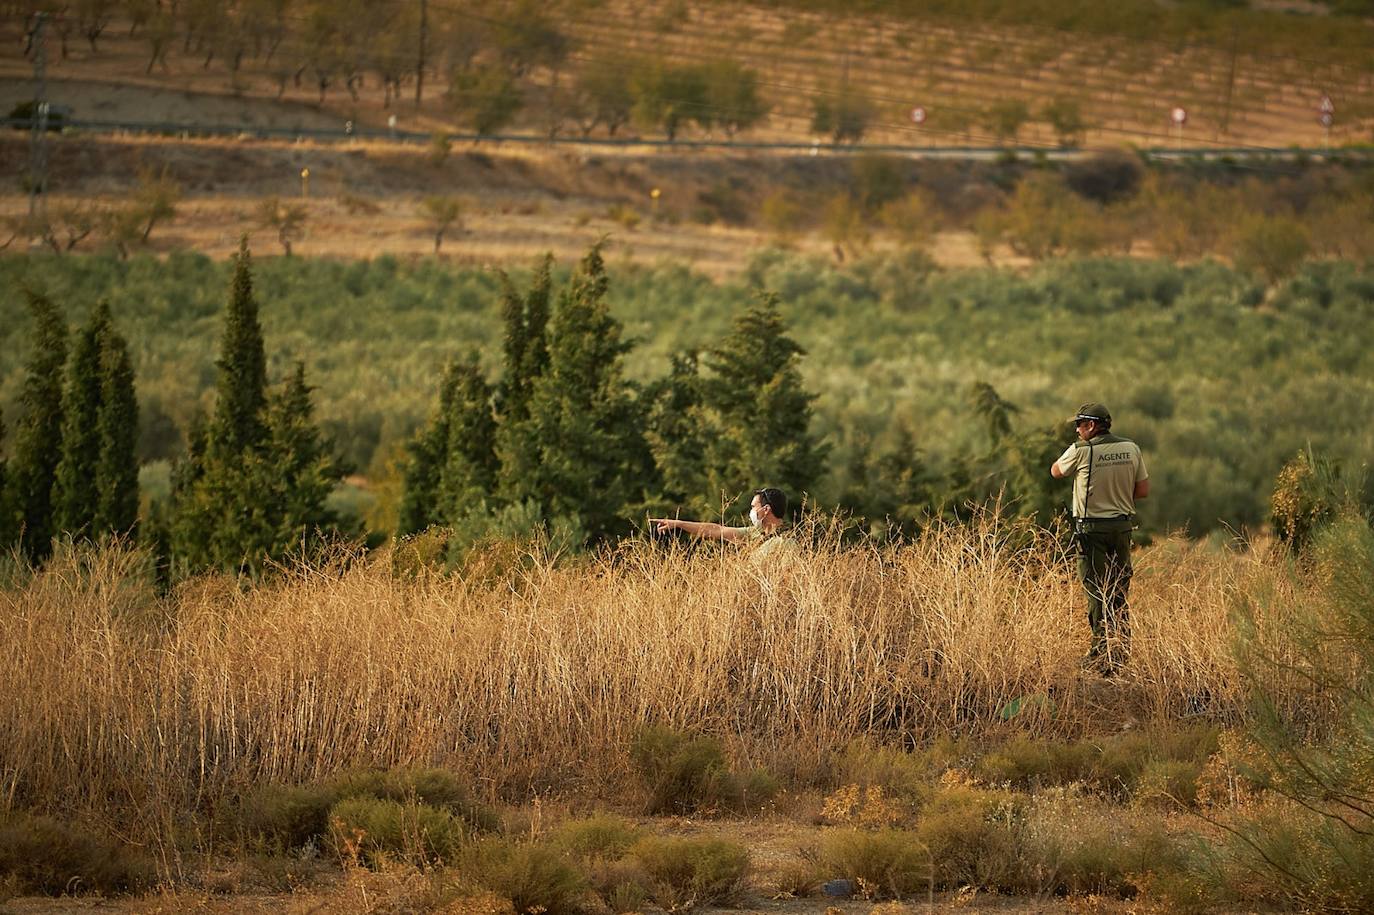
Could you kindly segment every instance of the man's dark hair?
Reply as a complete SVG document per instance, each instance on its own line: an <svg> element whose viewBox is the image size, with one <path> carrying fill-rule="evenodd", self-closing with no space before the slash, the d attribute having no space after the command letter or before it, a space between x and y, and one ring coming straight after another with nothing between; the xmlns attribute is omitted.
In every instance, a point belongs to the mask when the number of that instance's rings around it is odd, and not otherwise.
<svg viewBox="0 0 1374 915"><path fill-rule="evenodd" d="M785 519L788 506L788 500L786 494L779 489L770 487L756 490L754 495L759 497L771 510L773 516L781 520Z"/></svg>

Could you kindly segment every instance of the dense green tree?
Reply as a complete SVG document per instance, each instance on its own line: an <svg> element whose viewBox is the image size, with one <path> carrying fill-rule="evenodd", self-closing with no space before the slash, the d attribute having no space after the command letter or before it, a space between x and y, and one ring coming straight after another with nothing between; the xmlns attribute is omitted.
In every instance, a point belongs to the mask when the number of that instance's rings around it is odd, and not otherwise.
<svg viewBox="0 0 1374 915"><path fill-rule="evenodd" d="M247 240L244 236L236 259L217 368L216 401L214 416L209 429L208 451L212 456L230 458L261 447L267 436L264 413L266 402L266 358L258 306L254 293Z"/></svg>
<svg viewBox="0 0 1374 915"><path fill-rule="evenodd" d="M943 482L926 462L918 446L914 432L907 422L899 422L890 443L879 451L866 436L861 435L851 452L846 485L840 497L840 504L866 522L869 533L911 536L918 532L921 521L936 508L936 501L943 491Z"/></svg>
<svg viewBox="0 0 1374 915"><path fill-rule="evenodd" d="M265 482L275 504L275 532L267 552L273 556L281 556L310 544L324 531L334 526L338 520L325 504L340 475L340 470L314 421L310 386L306 384L304 364L297 362L293 372L279 390L269 397L266 419L270 445L266 464L270 474Z"/></svg>
<svg viewBox="0 0 1374 915"><path fill-rule="evenodd" d="M513 427L528 418L529 401L534 383L546 370L548 363L548 327L552 286L552 256L546 256L537 270L527 295L521 296L505 273L498 274L503 287L502 299L504 374L498 390L499 412L503 421Z"/></svg>
<svg viewBox="0 0 1374 915"><path fill-rule="evenodd" d="M483 376L477 355L473 353L466 360L454 363L449 369L452 396L449 404L448 435L445 459L439 475L437 501L446 520L453 521L476 512L484 512L492 504L499 469L496 448L496 419L493 410L494 389Z"/></svg>
<svg viewBox="0 0 1374 915"><path fill-rule="evenodd" d="M626 60L624 53L615 52L600 55L587 62L578 74L576 95L577 108L576 115L584 137L599 125L604 126L610 136L614 137L618 129L630 121L634 102L634 95L630 74L643 68L643 64Z"/></svg>
<svg viewBox="0 0 1374 915"><path fill-rule="evenodd" d="M505 69L494 66L481 66L455 72L451 78L447 99L458 120L480 135L491 134L508 124L523 105L523 96L518 83Z"/></svg>
<svg viewBox="0 0 1374 915"><path fill-rule="evenodd" d="M329 526L333 520L324 503L339 473L316 429L303 368L299 365L280 391L269 398L266 386L265 353L245 242L236 261L218 366L217 397L214 414L206 427L192 429L189 457L173 476L174 517L171 526L171 541L177 562L185 568L215 567L231 571L258 571L265 559L278 558L308 541L319 528Z"/></svg>
<svg viewBox="0 0 1374 915"><path fill-rule="evenodd" d="M100 333L100 402L95 424L99 443L98 456L94 476L97 495L91 533L130 534L138 521L139 501L137 448L139 417L133 370L126 341L114 329L107 315Z"/></svg>
<svg viewBox="0 0 1374 915"><path fill-rule="evenodd" d="M767 106L759 95L757 73L732 59L725 59L708 64L704 69L705 84L704 88L705 114L699 120L706 127L705 117L709 117L712 123L720 127L728 138L733 138L738 131L748 129L762 120L767 114Z"/></svg>
<svg viewBox="0 0 1374 915"><path fill-rule="evenodd" d="M706 464L709 447L710 417L706 415L705 392L697 353L692 352L672 355L669 375L649 386L644 398L648 405L645 434L656 468L658 494L667 507L680 508L697 517L710 517L720 510L719 499L710 499L710 484Z"/></svg>
<svg viewBox="0 0 1374 915"><path fill-rule="evenodd" d="M417 432L408 445L403 475L404 485L398 520L398 536L404 536L419 532L432 525L445 523L449 520L440 503L440 489L448 459L448 451L451 439L450 428L462 378L455 365L450 365L441 382L439 404L429 424Z"/></svg>
<svg viewBox="0 0 1374 915"><path fill-rule="evenodd" d="M638 407L623 373L623 356L630 346L621 339L621 326L611 315L605 299L609 283L599 245L587 254L575 275L560 294L550 322L548 369L532 384L529 419L513 430L515 462L502 467L505 488L512 502L533 503L550 520L560 519L574 523L592 540L629 531L626 507L643 502L643 471L647 456Z"/></svg>
<svg viewBox="0 0 1374 915"><path fill-rule="evenodd" d="M711 372L706 384L706 402L716 414L716 426L708 463L712 495L742 496L758 485L778 486L795 498L810 489L822 471L827 449L816 440L810 429L814 396L805 390L796 364L805 351L786 334L776 294L764 293L736 320L732 333L708 354L707 365Z"/></svg>
<svg viewBox="0 0 1374 915"><path fill-rule="evenodd" d="M77 336L67 366L67 377L63 400L62 454L57 468L54 498L55 528L77 538L93 534L92 522L96 513L98 495L96 468L100 461L101 433L98 423L101 403L101 343L110 321L109 306L102 302L92 313L90 319Z"/></svg>
<svg viewBox="0 0 1374 915"><path fill-rule="evenodd" d="M67 327L56 306L45 296L27 292L28 303L35 322L34 344L20 398L22 412L16 430L9 480L14 519L25 554L30 560L40 561L50 555L52 538L55 532L53 501L56 471L62 455L63 401L63 372L67 351Z"/></svg>
<svg viewBox="0 0 1374 915"><path fill-rule="evenodd" d="M208 448L209 424L204 414L197 412L193 417L186 434L187 453L174 462L171 469L169 498L159 513L166 536L168 564L178 571L209 566L209 556L206 519L202 517L195 504L197 488L205 475Z"/></svg>

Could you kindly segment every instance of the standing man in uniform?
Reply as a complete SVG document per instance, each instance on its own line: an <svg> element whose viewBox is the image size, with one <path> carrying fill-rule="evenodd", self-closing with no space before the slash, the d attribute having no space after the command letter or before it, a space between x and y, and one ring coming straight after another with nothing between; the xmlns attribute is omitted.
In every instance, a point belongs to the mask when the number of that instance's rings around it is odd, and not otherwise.
<svg viewBox="0 0 1374 915"><path fill-rule="evenodd" d="M1053 478L1073 477L1071 511L1080 554L1080 576L1088 598L1088 614L1093 640L1085 663L1107 674L1114 673L1124 661L1129 646L1130 628L1127 601L1132 571L1130 552L1136 502L1148 496L1150 487L1147 470L1137 443L1110 433L1112 419L1107 407L1100 403L1085 403L1072 419L1079 438L1050 466Z"/></svg>

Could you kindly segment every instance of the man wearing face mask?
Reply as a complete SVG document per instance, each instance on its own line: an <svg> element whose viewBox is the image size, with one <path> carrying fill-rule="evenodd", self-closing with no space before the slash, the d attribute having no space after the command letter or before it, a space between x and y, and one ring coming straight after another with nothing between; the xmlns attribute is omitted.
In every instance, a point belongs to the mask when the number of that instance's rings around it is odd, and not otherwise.
<svg viewBox="0 0 1374 915"><path fill-rule="evenodd" d="M792 545L789 539L777 535L783 525L788 505L787 495L780 490L772 487L756 490L751 501L750 514L751 526L732 527L716 523L663 518L648 519L657 534L662 534L677 529L696 537L706 539L716 539L755 547L752 556L756 561L764 559L786 545Z"/></svg>

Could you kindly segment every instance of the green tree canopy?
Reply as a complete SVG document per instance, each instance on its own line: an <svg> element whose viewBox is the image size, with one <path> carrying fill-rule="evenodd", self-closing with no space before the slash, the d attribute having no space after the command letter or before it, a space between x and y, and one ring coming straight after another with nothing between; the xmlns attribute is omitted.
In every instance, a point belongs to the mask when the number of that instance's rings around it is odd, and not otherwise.
<svg viewBox="0 0 1374 915"><path fill-rule="evenodd" d="M56 532L54 513L54 495L56 472L62 456L63 403L63 370L66 359L68 329L57 308L46 296L27 291L28 304L35 323L34 344L20 398L22 412L16 431L9 481L12 494L10 502L15 512L14 522L21 538L24 553L30 560L40 561L50 554L52 537Z"/></svg>

